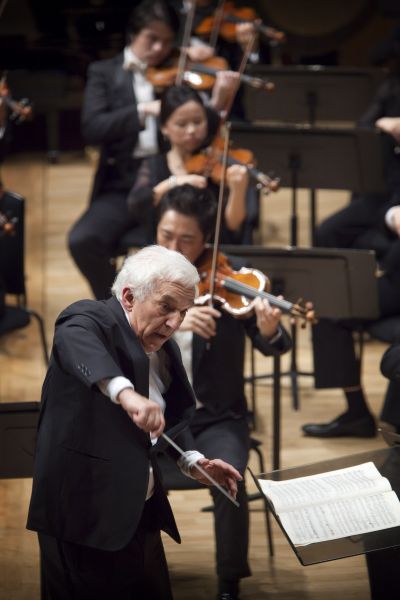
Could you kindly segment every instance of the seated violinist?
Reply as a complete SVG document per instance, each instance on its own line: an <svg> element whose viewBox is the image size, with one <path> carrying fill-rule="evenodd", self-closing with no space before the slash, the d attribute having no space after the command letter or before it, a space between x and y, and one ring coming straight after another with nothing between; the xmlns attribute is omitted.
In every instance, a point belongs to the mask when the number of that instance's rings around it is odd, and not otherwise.
<svg viewBox="0 0 400 600"><path fill-rule="evenodd" d="M158 153L157 122L160 106L156 91L148 78L148 70L164 63L176 46L180 24L178 16L165 0L144 0L134 8L127 27L127 43L123 51L114 57L94 62L89 66L81 117L82 133L87 144L99 147L100 156L92 187L88 208L72 227L68 241L71 254L76 264L87 280L95 297L101 299L109 296L112 283L115 277L115 265L112 259L122 235L134 225L127 209L126 196L135 182L138 170L144 158ZM218 111L220 107L219 94L226 95L226 89L230 84L225 75L212 96L211 103Z"/></svg>
<svg viewBox="0 0 400 600"><path fill-rule="evenodd" d="M189 160L196 151L203 147L208 146L215 136L219 124L218 117L212 109L205 107L201 98L194 90L185 86L175 86L166 90L161 100L160 121L161 132L170 147L166 153L151 157L144 161L138 173L136 182L128 196L128 205L132 218L141 223L146 222L149 242L154 239L154 220L155 210L162 196L170 189L183 184L188 183L199 188L209 188L217 197L218 193L218 185L207 176L207 171L202 174L192 174L189 169ZM251 243L251 232L257 221L258 213L258 202L255 189L249 186L248 169L243 165L234 164L227 168L226 179L226 194L223 211L223 222L221 242L226 243Z"/></svg>
<svg viewBox="0 0 400 600"><path fill-rule="evenodd" d="M240 8L236 6L235 2L223 2L216 0L195 0L196 7L194 16L191 45L199 50L198 56L205 60L216 53L226 59L233 70L238 69L244 52L247 50L249 43L253 42L252 49L249 58L249 63L270 63L270 53L269 42L283 42L286 34L273 28L263 25L256 12L251 6ZM208 44L214 33L214 28L217 37L215 49ZM186 15L185 2L181 2L181 12ZM220 22L218 11L220 5L222 13Z"/></svg>
<svg viewBox="0 0 400 600"><path fill-rule="evenodd" d="M254 346L265 355L278 355L290 350L290 337L280 323L281 313L279 309L271 307L268 302L257 297L254 314L244 319L235 318L225 311L207 305L191 307L175 337L181 349L183 362L196 396L197 410L190 427L184 434L188 439L180 443L193 440L201 453L217 455L229 462L243 475L247 465L250 439L243 377L245 342L245 336L249 337ZM216 217L216 201L207 189L186 184L173 187L162 196L158 205L157 243L162 246L179 251L203 272L203 263L210 259L210 251L204 247L213 235ZM222 495L211 490L214 503L214 510L218 583L218 598L226 600L239 598L239 579L249 576L248 550L249 517L245 482L239 482L237 499L241 507L237 508Z"/></svg>

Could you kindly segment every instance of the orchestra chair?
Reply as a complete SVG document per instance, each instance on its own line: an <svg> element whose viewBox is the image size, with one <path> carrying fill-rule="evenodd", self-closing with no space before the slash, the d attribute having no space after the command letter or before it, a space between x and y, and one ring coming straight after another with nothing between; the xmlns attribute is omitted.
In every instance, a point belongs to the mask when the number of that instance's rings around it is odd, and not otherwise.
<svg viewBox="0 0 400 600"><path fill-rule="evenodd" d="M158 462L162 472L164 488L168 491L204 490L204 485L184 475L174 461L165 454L159 454L158 458ZM268 548L270 557L274 556L273 535L270 518L270 511L268 503L264 495L260 493L248 494L248 502L261 499L264 507L266 533L268 541ZM250 451L255 453L258 465L258 473L265 473L264 459L260 447L262 443L254 437L250 437ZM212 512L214 507L208 506L202 509L202 512Z"/></svg>
<svg viewBox="0 0 400 600"><path fill-rule="evenodd" d="M47 366L49 359L48 347L43 318L35 311L28 306L25 283L24 248L24 198L13 192L5 191L0 198L0 211L7 219L12 226L11 232L5 234L4 230L0 230L0 278L6 298L4 308L0 316L0 336L15 330L28 326L33 318L38 325L44 360ZM10 296L14 299L13 303L8 302Z"/></svg>

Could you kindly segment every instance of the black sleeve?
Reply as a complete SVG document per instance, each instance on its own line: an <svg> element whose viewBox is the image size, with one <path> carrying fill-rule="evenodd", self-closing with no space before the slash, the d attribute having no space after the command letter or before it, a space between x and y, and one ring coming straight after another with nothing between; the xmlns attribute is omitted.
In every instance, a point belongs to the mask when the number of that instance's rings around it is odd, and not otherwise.
<svg viewBox="0 0 400 600"><path fill-rule="evenodd" d="M399 340L388 348L384 354L382 358L380 367L383 375L391 380L400 381L400 340Z"/></svg>
<svg viewBox="0 0 400 600"><path fill-rule="evenodd" d="M248 319L244 320L244 326L246 331L246 335L250 338L255 348L265 355L281 355L291 349L292 343L290 335L284 327L280 323L279 330L280 335L271 337L272 343L269 339L262 336L257 326L256 317L253 316Z"/></svg>
<svg viewBox="0 0 400 600"><path fill-rule="evenodd" d="M82 132L85 139L89 144L102 144L116 141L124 138L125 136L138 134L141 128L136 106L133 102L130 106L121 106L113 109L110 105L110 80L113 74L111 67L107 69L100 63L94 63L89 66L87 83L85 88L81 119Z"/></svg>

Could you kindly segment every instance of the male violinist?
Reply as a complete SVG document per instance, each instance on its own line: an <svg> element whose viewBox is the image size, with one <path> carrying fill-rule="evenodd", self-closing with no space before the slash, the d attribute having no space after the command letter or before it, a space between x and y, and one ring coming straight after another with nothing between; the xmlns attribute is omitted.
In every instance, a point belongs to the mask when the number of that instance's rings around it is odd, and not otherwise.
<svg viewBox="0 0 400 600"><path fill-rule="evenodd" d="M265 355L277 355L288 351L291 345L289 336L281 324L281 311L258 298L255 304L255 314L248 318L239 320L217 308L210 306L194 306L189 309L179 329L173 336L180 346L184 365L195 392L197 408L185 441L185 446L195 443L200 452L217 455L231 464L243 475L247 465L250 439L243 377L245 342L245 335L249 337L253 345ZM200 189L187 184L170 189L161 199L158 210L157 243L170 249L178 250L197 267L207 252L205 245L210 239L215 225L216 211L216 201L207 189ZM244 482L239 482L237 498L240 504L239 510L221 495L213 492L216 545L216 557L218 581L218 599L229 600L239 598L239 580L251 574L248 562L248 503Z"/></svg>

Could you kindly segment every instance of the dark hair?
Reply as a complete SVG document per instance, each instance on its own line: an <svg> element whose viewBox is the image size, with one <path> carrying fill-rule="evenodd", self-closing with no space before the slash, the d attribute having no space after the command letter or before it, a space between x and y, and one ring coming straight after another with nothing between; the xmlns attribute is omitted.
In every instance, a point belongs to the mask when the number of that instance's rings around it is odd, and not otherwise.
<svg viewBox="0 0 400 600"><path fill-rule="evenodd" d="M143 0L140 4L133 9L128 19L127 32L128 41L131 41L140 31L149 26L150 23L156 21L163 21L177 36L180 26L180 21L177 13L168 3L163 0Z"/></svg>
<svg viewBox="0 0 400 600"><path fill-rule="evenodd" d="M216 111L210 107L204 105L204 103L201 97L196 90L186 85L176 85L170 87L165 90L161 98L160 117L160 122L161 126L165 125L170 116L181 106L191 101L198 103L205 111L208 124L208 135L201 147L205 147L209 145L217 132L219 124L219 117Z"/></svg>
<svg viewBox="0 0 400 600"><path fill-rule="evenodd" d="M163 195L158 205L156 215L157 225L168 210L173 210L186 216L195 218L203 234L205 241L208 241L214 232L217 208L217 202L215 197L210 190L195 187L188 184L174 187Z"/></svg>

